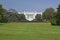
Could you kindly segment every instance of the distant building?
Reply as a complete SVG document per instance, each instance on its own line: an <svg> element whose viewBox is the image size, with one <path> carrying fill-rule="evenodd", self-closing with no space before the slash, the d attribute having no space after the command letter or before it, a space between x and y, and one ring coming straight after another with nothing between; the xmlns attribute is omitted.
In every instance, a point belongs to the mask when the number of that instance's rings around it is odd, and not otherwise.
<svg viewBox="0 0 60 40"><path fill-rule="evenodd" d="M37 14L41 14L41 19L42 17L42 12L18 12L18 14L24 14L26 19L26 20L31 21L35 19L35 17Z"/></svg>

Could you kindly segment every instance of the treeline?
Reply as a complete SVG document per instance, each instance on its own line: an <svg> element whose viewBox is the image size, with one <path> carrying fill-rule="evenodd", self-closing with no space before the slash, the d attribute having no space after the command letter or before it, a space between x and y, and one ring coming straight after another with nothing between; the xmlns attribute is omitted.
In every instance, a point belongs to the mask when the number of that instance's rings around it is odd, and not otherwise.
<svg viewBox="0 0 60 40"><path fill-rule="evenodd" d="M3 7L0 3L0 23L15 22L29 22L29 21L25 19L25 15L23 13L19 14L15 9L11 9L7 10L4 8ZM44 11L42 15L38 14L36 15L36 19L35 19L31 22L52 22L50 23L54 25L55 24L60 24L60 5L59 5L56 12L54 9L55 8L48 8Z"/></svg>
<svg viewBox="0 0 60 40"><path fill-rule="evenodd" d="M25 19L25 15L21 12L21 14L18 13L15 9L11 9L7 10L5 8L4 9L2 5L0 5L0 23L4 23L11 22L29 22L29 21ZM38 15L37 13L36 18L36 19L31 22L36 22L41 21L41 15Z"/></svg>

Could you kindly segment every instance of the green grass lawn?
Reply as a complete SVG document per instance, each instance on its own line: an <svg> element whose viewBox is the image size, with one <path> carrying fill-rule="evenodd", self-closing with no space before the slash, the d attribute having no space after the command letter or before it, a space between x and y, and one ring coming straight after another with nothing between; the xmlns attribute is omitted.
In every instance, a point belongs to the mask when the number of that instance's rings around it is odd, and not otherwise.
<svg viewBox="0 0 60 40"><path fill-rule="evenodd" d="M60 40L60 26L52 26L48 23L11 23L1 24L0 22L0 40Z"/></svg>

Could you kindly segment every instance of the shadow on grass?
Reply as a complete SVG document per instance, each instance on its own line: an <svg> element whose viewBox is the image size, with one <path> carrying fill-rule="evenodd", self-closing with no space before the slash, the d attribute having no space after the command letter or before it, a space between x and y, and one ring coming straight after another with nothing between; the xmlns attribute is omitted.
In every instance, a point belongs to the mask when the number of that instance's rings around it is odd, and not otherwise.
<svg viewBox="0 0 60 40"><path fill-rule="evenodd" d="M51 23L52 26L60 26L60 23L59 25L57 24L52 25Z"/></svg>

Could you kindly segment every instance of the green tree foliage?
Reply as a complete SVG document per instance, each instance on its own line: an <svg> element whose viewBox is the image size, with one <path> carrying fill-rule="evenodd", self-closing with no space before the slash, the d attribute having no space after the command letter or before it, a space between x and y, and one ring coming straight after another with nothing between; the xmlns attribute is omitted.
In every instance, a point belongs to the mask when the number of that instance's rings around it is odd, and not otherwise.
<svg viewBox="0 0 60 40"><path fill-rule="evenodd" d="M51 24L54 25L60 25L60 4L57 9L57 11L55 15L55 17L54 15L51 21Z"/></svg>
<svg viewBox="0 0 60 40"><path fill-rule="evenodd" d="M18 14L16 10L14 9L9 9L5 17L7 18L8 22L17 22L18 21L17 14Z"/></svg>
<svg viewBox="0 0 60 40"><path fill-rule="evenodd" d="M54 12L52 16L52 19L50 21L52 25L55 25L56 23L56 16L57 12Z"/></svg>
<svg viewBox="0 0 60 40"><path fill-rule="evenodd" d="M51 20L54 12L54 9L52 8L47 8L43 13L42 17L44 21L45 20L46 21Z"/></svg>
<svg viewBox="0 0 60 40"><path fill-rule="evenodd" d="M0 3L0 22L4 22L3 18L4 20L4 15L6 14L7 10L4 8L3 7Z"/></svg>
<svg viewBox="0 0 60 40"><path fill-rule="evenodd" d="M6 17L9 23L10 22L19 22L26 21L25 16L24 14L18 14L18 12L14 9L9 9L7 15L6 13Z"/></svg>
<svg viewBox="0 0 60 40"><path fill-rule="evenodd" d="M2 19L3 13L3 9L1 4L0 6L0 20Z"/></svg>
<svg viewBox="0 0 60 40"><path fill-rule="evenodd" d="M60 25L60 5L59 3L57 10L56 20L56 24L59 25Z"/></svg>
<svg viewBox="0 0 60 40"><path fill-rule="evenodd" d="M25 19L25 15L23 14L17 14L17 17L20 23L21 22L28 21Z"/></svg>
<svg viewBox="0 0 60 40"><path fill-rule="evenodd" d="M35 18L37 19L35 19L37 22L41 22L42 20L42 16L41 18L42 15L41 14L37 14Z"/></svg>

